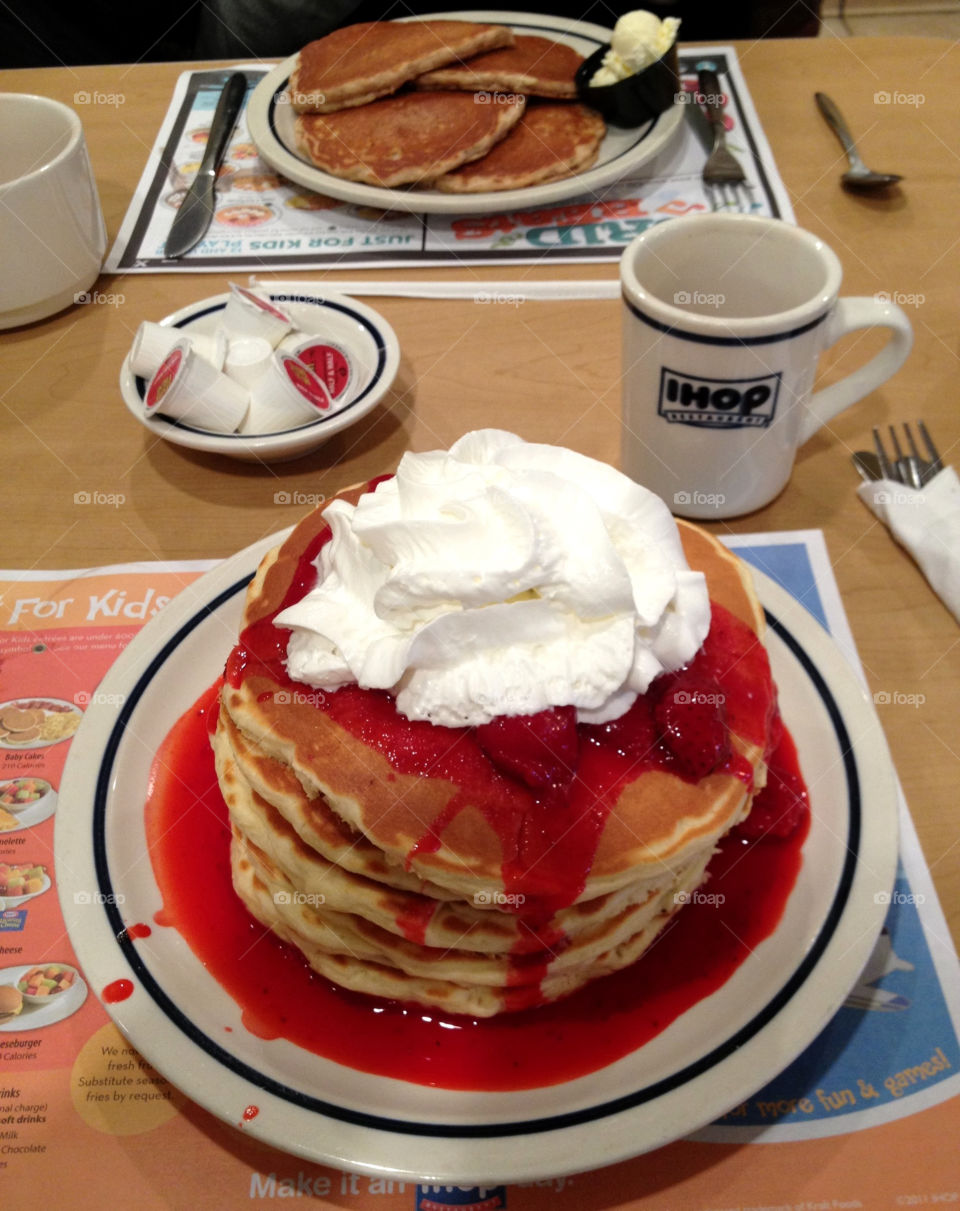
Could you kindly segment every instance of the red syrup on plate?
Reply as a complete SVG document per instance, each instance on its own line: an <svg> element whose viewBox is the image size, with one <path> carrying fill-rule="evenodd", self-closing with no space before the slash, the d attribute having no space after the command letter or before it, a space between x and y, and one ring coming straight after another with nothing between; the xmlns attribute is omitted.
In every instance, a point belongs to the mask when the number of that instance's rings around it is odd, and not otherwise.
<svg viewBox="0 0 960 1211"><path fill-rule="evenodd" d="M688 1009L721 987L777 924L800 870L809 812L786 838L746 839L734 832L726 837L710 864L709 897L692 898L668 925L654 945L631 967L593 982L561 1001L481 1021L349 992L314 974L298 952L269 933L249 915L231 887L228 814L217 783L208 729L218 704L215 685L176 723L156 755L146 810L148 846L165 907L155 919L178 930L202 963L240 1006L245 1027L261 1039L284 1038L304 1049L355 1069L426 1085L455 1089L504 1091L551 1085L593 1072L642 1046ZM795 751L786 730L770 760L772 793L791 796L798 777Z"/></svg>
<svg viewBox="0 0 960 1211"><path fill-rule="evenodd" d="M134 990L134 986L132 982L126 979L118 979L110 983L103 988L101 992L101 996L106 1003L111 1004L119 1003L129 998L132 994Z"/></svg>
<svg viewBox="0 0 960 1211"><path fill-rule="evenodd" d="M397 772L447 778L459 789L413 851L431 853L465 801L474 802L502 842L505 893L522 893L523 913L506 1003L513 1012L480 1021L350 992L313 974L299 952L278 940L251 917L231 889L228 816L217 782L208 737L216 722L218 686L214 686L177 722L156 757L145 815L151 856L164 904L155 921L178 929L198 957L241 1007L245 1027L260 1038L282 1038L324 1057L370 1073L453 1089L503 1091L560 1083L596 1070L642 1046L698 1001L720 988L759 943L774 931L799 872L809 815L795 751L786 731L768 759L769 787L758 798L770 818L781 819L788 809L799 822L787 836L754 838L730 833L711 862L709 894L686 905L637 963L553 1004L539 1004L538 985L546 967L536 950L564 944L548 918L582 891L603 825L623 783L641 768L669 769L685 777L671 753L645 743L641 708L620 728L581 729L576 773L565 787L537 791L500 772L469 729L440 729L399 716L389 695L349 686L314 698L318 709L383 753ZM776 704L765 653L753 633L724 608L715 605L709 639L677 684L722 691L727 722L740 736L761 743L768 735ZM235 687L250 675L265 676L279 686L292 686L284 667L287 634L266 617L246 628L226 664L225 679ZM321 532L303 553L281 607L300 599L315 583L315 561L328 535ZM734 751L723 757L717 770L749 782L749 765ZM421 941L428 919L415 914L397 924L410 939Z"/></svg>

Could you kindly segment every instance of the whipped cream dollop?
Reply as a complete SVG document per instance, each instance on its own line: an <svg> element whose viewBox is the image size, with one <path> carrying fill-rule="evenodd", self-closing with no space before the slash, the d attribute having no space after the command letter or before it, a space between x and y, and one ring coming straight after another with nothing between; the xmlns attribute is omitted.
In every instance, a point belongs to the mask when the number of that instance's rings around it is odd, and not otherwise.
<svg viewBox="0 0 960 1211"><path fill-rule="evenodd" d="M591 86L598 87L614 84L650 66L669 50L676 40L680 22L678 18L659 19L655 14L639 9L619 17L614 27L610 47L590 82Z"/></svg>
<svg viewBox="0 0 960 1211"><path fill-rule="evenodd" d="M466 434L448 450L404 455L395 476L361 497L355 506L336 498L324 511L333 533L318 557L318 583L297 603L283 610L274 621L290 630L286 666L293 679L330 692L347 683L392 691L401 714L445 726L480 725L499 715L531 714L553 706L575 705L580 721L601 723L623 714L659 673L680 668L698 651L709 629L710 609L705 578L687 566L675 520L662 500L610 466L565 448L529 443L506 431L482 430Z"/></svg>

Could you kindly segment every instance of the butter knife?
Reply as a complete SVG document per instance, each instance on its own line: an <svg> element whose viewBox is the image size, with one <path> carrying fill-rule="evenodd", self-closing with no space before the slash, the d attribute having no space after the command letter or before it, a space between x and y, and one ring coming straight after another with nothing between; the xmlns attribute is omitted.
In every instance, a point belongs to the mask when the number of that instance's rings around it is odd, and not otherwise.
<svg viewBox="0 0 960 1211"><path fill-rule="evenodd" d="M243 72L235 72L226 80L216 108L200 167L178 210L164 247L164 257L174 259L183 256L200 242L207 230L213 217L215 183L230 138L246 94L246 78Z"/></svg>

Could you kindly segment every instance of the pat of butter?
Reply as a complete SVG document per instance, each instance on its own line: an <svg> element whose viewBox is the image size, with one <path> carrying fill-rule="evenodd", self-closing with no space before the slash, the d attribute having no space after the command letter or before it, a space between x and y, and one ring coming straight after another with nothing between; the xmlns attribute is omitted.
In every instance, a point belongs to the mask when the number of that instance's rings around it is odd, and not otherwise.
<svg viewBox="0 0 960 1211"><path fill-rule="evenodd" d="M649 11L637 10L621 17L615 25L610 46L600 66L590 81L591 86L600 87L614 84L650 66L669 50L676 40L680 22L678 18L666 18L662 21Z"/></svg>

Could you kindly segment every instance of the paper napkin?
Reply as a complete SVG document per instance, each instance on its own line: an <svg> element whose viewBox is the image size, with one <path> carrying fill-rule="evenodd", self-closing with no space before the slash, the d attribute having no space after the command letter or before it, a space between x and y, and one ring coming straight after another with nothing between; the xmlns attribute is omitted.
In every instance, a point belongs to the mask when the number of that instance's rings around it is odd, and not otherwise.
<svg viewBox="0 0 960 1211"><path fill-rule="evenodd" d="M899 543L912 555L932 586L960 623L960 481L953 467L946 467L919 489L885 479L862 483L857 490L860 498L889 528Z"/></svg>

